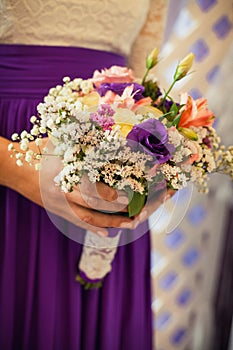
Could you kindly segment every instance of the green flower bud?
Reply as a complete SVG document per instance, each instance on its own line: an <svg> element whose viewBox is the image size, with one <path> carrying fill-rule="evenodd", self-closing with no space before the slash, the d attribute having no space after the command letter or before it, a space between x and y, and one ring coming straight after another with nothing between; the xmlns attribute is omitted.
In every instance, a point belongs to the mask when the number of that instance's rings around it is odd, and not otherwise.
<svg viewBox="0 0 233 350"><path fill-rule="evenodd" d="M176 80L176 81L181 79L185 76L186 76L188 72L192 66L194 58L195 57L193 53L189 53L184 59L180 61L176 69L174 76L174 80Z"/></svg>
<svg viewBox="0 0 233 350"><path fill-rule="evenodd" d="M158 60L158 55L159 51L158 48L154 48L151 53L147 56L146 61L146 67L149 71L151 69L157 64Z"/></svg>
<svg viewBox="0 0 233 350"><path fill-rule="evenodd" d="M191 140L197 141L198 139L198 137L196 133L192 130L188 128L179 127L178 129L180 133Z"/></svg>

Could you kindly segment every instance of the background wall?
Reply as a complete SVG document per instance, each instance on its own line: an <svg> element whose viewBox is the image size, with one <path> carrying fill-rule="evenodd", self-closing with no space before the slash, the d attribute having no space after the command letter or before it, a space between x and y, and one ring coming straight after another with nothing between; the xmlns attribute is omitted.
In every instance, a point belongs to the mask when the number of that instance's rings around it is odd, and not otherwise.
<svg viewBox="0 0 233 350"><path fill-rule="evenodd" d="M233 203L232 184L222 175L212 175L210 181L210 195L201 195L191 186L179 193L151 217L152 243L152 274L154 298L152 306L154 313L154 329L156 350L170 350L174 349L191 350L227 350L232 312L231 292L228 288L232 288L233 224L231 207ZM166 36L166 42L160 55L161 59L154 72L163 87L168 87L178 61L191 51L196 55L195 62L193 66L193 73L177 84L173 92L173 97L177 97L180 91L187 91L195 98L202 96L207 97L209 101L209 108L214 111L217 118L215 125L224 142L228 144L233 144L233 100L231 96L233 89L233 41L232 26L233 20L232 1L214 0L177 1L172 0L168 20L168 30Z"/></svg>

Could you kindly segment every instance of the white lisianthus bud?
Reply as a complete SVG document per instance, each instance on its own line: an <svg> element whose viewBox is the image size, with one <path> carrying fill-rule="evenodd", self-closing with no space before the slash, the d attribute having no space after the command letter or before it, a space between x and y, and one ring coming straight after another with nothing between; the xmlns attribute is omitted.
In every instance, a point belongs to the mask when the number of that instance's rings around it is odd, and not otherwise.
<svg viewBox="0 0 233 350"><path fill-rule="evenodd" d="M146 67L149 71L151 69L157 64L158 60L158 55L159 51L158 48L154 48L151 53L147 56L146 61Z"/></svg>
<svg viewBox="0 0 233 350"><path fill-rule="evenodd" d="M36 122L37 118L36 116L31 116L30 121L30 122L34 124Z"/></svg>
<svg viewBox="0 0 233 350"><path fill-rule="evenodd" d="M176 81L181 79L185 76L186 76L189 70L191 69L195 55L193 53L189 53L184 59L180 61L176 69L174 76L174 80L176 80Z"/></svg>
<svg viewBox="0 0 233 350"><path fill-rule="evenodd" d="M17 166L20 166L18 167L23 166L23 163L19 158L16 162Z"/></svg>

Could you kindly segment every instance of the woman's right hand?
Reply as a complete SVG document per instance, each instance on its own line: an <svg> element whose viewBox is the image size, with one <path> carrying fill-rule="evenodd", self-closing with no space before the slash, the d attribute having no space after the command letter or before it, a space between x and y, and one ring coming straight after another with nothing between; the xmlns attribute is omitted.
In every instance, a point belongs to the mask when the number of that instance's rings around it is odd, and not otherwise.
<svg viewBox="0 0 233 350"><path fill-rule="evenodd" d="M22 167L17 167L15 158L10 158L10 153L8 150L9 140L0 137L0 184L8 187L16 191L35 203L43 207L47 210L67 220L80 227L91 231L103 236L108 236L107 227L133 228L135 224L132 219L119 214L107 214L100 211L120 212L127 211L127 198L123 191L118 191L104 184L101 183L91 184L85 176L82 183L71 192L66 194L62 192L60 188L55 185L54 178L57 173L59 165L59 160L53 157L42 162L42 170L39 172L32 166L25 162ZM37 150L35 143L31 141L30 149ZM19 150L19 144L15 142L14 147ZM48 140L43 138L44 147Z"/></svg>

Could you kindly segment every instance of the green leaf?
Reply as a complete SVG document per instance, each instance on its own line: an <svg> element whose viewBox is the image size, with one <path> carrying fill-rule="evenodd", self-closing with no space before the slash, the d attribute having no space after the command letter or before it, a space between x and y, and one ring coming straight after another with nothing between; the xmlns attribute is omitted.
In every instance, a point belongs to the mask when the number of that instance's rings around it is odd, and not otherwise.
<svg viewBox="0 0 233 350"><path fill-rule="evenodd" d="M181 117L181 114L179 114L173 121L172 125L177 127Z"/></svg>
<svg viewBox="0 0 233 350"><path fill-rule="evenodd" d="M75 280L79 282L84 288L86 290L93 289L97 289L102 287L103 283L102 281L96 282L88 282L83 279L78 273L75 278Z"/></svg>
<svg viewBox="0 0 233 350"><path fill-rule="evenodd" d="M178 111L178 110L177 106L175 102L174 101L170 109L171 116L174 117L177 115Z"/></svg>
<svg viewBox="0 0 233 350"><path fill-rule="evenodd" d="M137 192L133 192L133 194L131 190L127 192L129 200L128 210L129 214L129 217L135 216L135 215L139 214L145 204L146 196L145 194L141 194Z"/></svg>

